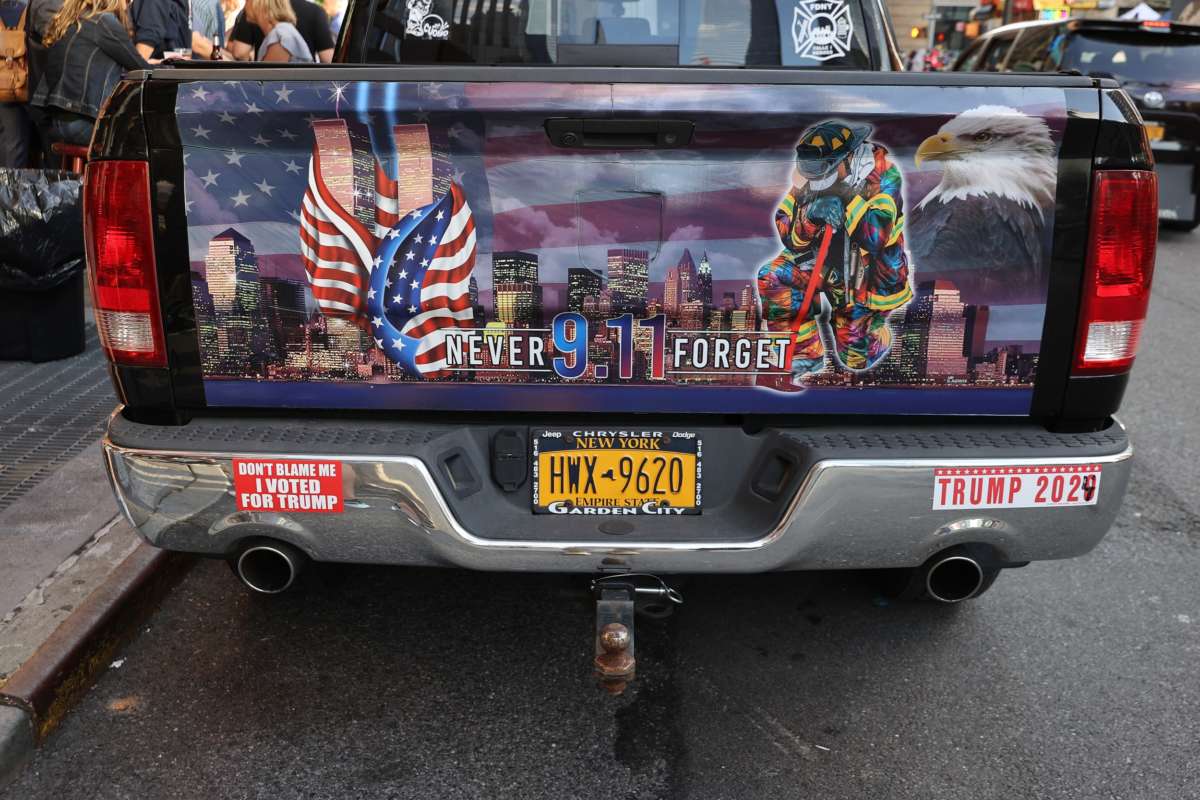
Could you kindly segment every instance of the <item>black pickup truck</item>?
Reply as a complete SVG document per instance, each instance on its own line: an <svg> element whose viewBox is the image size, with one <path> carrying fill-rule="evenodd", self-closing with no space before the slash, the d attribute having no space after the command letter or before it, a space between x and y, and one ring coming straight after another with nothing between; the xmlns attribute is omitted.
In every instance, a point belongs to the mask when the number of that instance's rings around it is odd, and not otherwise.
<svg viewBox="0 0 1200 800"><path fill-rule="evenodd" d="M1012 72L1074 72L1085 76L1117 79L1142 114L1159 181L1159 215L1163 225L1188 231L1200 226L1200 67L1200 26L1157 20L1142 21L1069 19L1056 21L1019 23L998 28L977 39L956 61L953 70L986 70Z"/></svg>
<svg viewBox="0 0 1200 800"><path fill-rule="evenodd" d="M229 559L253 590L283 591L306 559L600 575L601 620L630 621L631 603L676 596L643 574L834 569L879 569L904 593L953 603L982 593L1002 568L1088 553L1111 526L1127 485L1132 449L1117 412L1146 312L1157 232L1154 167L1137 110L1115 82L1083 76L901 73L886 14L876 0L756 0L742 4L561 0L509 3L362 0L352 5L332 65L176 64L126 76L99 121L86 173L86 215L96 315L122 402L104 440L108 471L125 513L154 546ZM596 652L621 657L626 635L610 628Z"/></svg>

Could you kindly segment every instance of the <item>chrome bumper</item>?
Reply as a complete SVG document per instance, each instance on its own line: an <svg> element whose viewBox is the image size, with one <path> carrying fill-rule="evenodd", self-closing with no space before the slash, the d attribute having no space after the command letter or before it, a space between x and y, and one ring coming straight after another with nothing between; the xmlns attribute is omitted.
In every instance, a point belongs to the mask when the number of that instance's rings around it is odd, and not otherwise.
<svg viewBox="0 0 1200 800"><path fill-rule="evenodd" d="M760 538L741 541L669 541L573 538L574 518L564 518L561 540L537 541L485 536L462 527L423 460L410 456L358 456L341 453L302 453L305 458L339 460L350 466L343 514L290 514L236 511L231 465L233 457L297 458L298 452L186 452L125 447L109 438L103 443L109 474L122 510L149 544L167 549L219 556L231 554L243 538L261 536L289 541L319 561L454 566L483 570L593 572L617 562L637 570L660 572L756 572L782 570L903 567L917 565L942 548L961 543L987 543L1009 563L1078 556L1092 549L1112 525L1124 495L1131 465L1131 448L1106 456L995 459L931 458L844 458L820 460L810 467L779 523ZM1101 493L1095 506L974 511L937 511L930 509L935 468L1033 465L1102 463Z"/></svg>

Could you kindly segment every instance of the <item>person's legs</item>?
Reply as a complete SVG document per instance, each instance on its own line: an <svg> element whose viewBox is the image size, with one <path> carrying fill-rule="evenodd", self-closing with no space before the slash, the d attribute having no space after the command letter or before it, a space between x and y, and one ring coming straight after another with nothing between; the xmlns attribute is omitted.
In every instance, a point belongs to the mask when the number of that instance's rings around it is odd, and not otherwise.
<svg viewBox="0 0 1200 800"><path fill-rule="evenodd" d="M28 166L31 135L30 121L25 105L20 103L0 103L0 167L11 168L22 168Z"/></svg>
<svg viewBox="0 0 1200 800"><path fill-rule="evenodd" d="M67 112L56 112L51 117L49 129L49 134L52 141L62 142L87 147L90 143L95 123L93 118Z"/></svg>

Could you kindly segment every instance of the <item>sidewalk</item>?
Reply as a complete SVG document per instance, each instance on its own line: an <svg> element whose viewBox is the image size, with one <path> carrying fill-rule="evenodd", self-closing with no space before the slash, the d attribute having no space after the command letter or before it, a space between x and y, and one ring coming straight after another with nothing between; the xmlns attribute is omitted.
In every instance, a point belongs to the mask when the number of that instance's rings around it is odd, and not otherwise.
<svg viewBox="0 0 1200 800"><path fill-rule="evenodd" d="M101 465L99 441L108 415L117 402L93 324L87 324L87 350L73 358L39 364L0 361L0 686L72 611L133 550L137 537L121 520Z"/></svg>
<svg viewBox="0 0 1200 800"><path fill-rule="evenodd" d="M107 418L117 403L93 324L88 324L86 352L70 359L46 363L0 362L0 693L0 783L24 760L32 747L69 707L69 700L90 685L90 677L109 663L82 665L81 659L113 651L118 646L112 621L156 561L157 552L145 546L120 514L104 471L99 441ZM102 632L108 638L99 646L94 639Z"/></svg>
<svg viewBox="0 0 1200 800"><path fill-rule="evenodd" d="M146 545L121 515L104 471L100 441L109 415L118 404L93 324L88 323L85 352L71 359L42 363L0 361L0 786L15 774L20 765L81 697L104 669L120 667L118 651L191 563Z"/></svg>
<svg viewBox="0 0 1200 800"><path fill-rule="evenodd" d="M39 364L0 361L0 513L35 485L49 476L65 462L99 439L107 417L117 403L94 325L87 324L87 347L83 353L73 358ZM4 531L0 528L0 547L4 547Z"/></svg>

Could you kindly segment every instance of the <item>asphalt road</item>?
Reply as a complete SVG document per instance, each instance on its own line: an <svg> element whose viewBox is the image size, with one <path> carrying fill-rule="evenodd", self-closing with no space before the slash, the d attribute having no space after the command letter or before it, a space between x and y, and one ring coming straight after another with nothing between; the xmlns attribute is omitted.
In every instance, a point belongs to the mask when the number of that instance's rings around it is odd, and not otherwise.
<svg viewBox="0 0 1200 800"><path fill-rule="evenodd" d="M1200 322L1199 236L1164 234L1147 336L1123 413L1138 446L1138 467L1118 526L1089 557L1006 572L986 596L959 609L888 604L855 573L693 579L683 611L665 623L639 625L639 681L625 697L611 698L594 689L589 678L590 609L577 579L331 566L306 572L306 590L277 598L250 598L220 563L201 562L2 798L534 798L1185 798L1200 797L1200 510L1195 397L1200 395L1193 347Z"/></svg>

